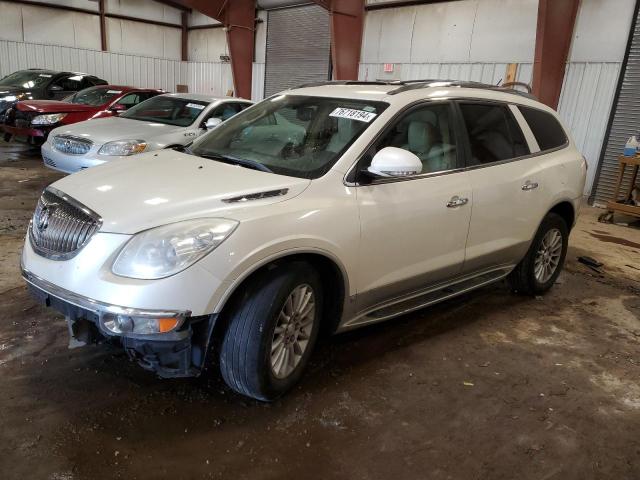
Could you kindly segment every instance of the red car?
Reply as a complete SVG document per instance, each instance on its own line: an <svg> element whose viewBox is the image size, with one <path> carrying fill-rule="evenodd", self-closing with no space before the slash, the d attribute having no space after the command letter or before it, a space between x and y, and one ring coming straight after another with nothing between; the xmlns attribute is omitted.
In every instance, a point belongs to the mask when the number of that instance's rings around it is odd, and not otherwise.
<svg viewBox="0 0 640 480"><path fill-rule="evenodd" d="M145 89L112 85L101 85L84 89L66 98L62 101L46 100L38 100L20 101L12 108L6 111L2 128L5 132L4 139L8 141L14 139L27 142L33 145L40 145L44 143L50 131L59 126L91 119L114 116L143 101L165 92L157 89Z"/></svg>

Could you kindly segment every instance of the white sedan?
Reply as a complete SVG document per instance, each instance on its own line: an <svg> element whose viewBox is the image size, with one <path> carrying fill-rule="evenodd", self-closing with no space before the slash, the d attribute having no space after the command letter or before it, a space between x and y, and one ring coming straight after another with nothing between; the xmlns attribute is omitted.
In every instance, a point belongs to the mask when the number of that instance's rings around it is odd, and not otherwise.
<svg viewBox="0 0 640 480"><path fill-rule="evenodd" d="M197 94L166 94L152 98L137 105L116 117L83 121L54 129L41 149L44 164L50 168L67 173L72 173L116 159L150 151L186 145L202 134L253 104L248 100L226 97L220 98Z"/></svg>

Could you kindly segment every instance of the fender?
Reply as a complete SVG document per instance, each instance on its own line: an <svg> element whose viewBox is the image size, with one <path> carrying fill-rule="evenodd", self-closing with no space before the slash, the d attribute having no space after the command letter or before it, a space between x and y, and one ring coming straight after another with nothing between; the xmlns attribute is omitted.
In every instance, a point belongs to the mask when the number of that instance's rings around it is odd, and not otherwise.
<svg viewBox="0 0 640 480"><path fill-rule="evenodd" d="M344 288L345 296L343 310L345 312L351 301L352 293L350 289L350 284L348 272L345 266L339 258L333 253L327 249L316 246L308 246L288 247L281 245L281 249L267 253L263 250L253 253L242 261L236 267L227 277L233 279L224 281L210 302L208 310L215 314L219 314L223 309L227 301L239 286L250 276L258 270L268 264L283 258L298 254L316 254L326 257L338 267L344 281Z"/></svg>

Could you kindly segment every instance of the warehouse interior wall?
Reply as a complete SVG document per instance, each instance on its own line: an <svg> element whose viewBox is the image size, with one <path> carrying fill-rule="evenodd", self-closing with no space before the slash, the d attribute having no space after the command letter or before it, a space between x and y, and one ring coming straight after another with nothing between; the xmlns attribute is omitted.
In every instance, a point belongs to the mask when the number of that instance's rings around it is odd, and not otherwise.
<svg viewBox="0 0 640 480"><path fill-rule="evenodd" d="M224 95L233 90L233 84L230 64L220 61L220 55L228 53L224 28L210 28L189 31L189 61L181 61L181 32L179 28L147 24L130 20L106 18L106 28L108 52L101 52L99 16L85 13L0 1L0 76L25 68L39 67L92 73L115 84L125 84L175 91L178 84L187 85L190 92ZM181 10L150 0L105 0L105 12L126 15L132 17L176 24L181 23ZM54 3L98 12L98 3L85 0L70 0L59 2L49 0L42 3ZM190 25L209 25L217 22L203 15L194 13L189 17Z"/></svg>
<svg viewBox="0 0 640 480"><path fill-rule="evenodd" d="M399 7L367 11L359 76L361 80L430 78L472 80L493 84L504 81L508 64L517 64L516 81L531 83L535 44L538 0L461 0L451 2ZM589 164L589 176L585 189L586 196L590 193L615 92L634 10L635 0L581 0L558 110ZM367 4L380 3L380 0L367 0Z"/></svg>

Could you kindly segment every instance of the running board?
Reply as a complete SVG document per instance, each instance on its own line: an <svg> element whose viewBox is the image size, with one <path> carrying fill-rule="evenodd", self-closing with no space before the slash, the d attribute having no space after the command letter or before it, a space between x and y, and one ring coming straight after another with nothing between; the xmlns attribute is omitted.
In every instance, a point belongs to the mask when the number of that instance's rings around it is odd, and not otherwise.
<svg viewBox="0 0 640 480"><path fill-rule="evenodd" d="M495 270L430 290L392 303L370 311L347 322L339 329L342 331L361 326L378 322L409 313L414 311L446 300L463 294L490 284L500 280L509 274L511 268Z"/></svg>

